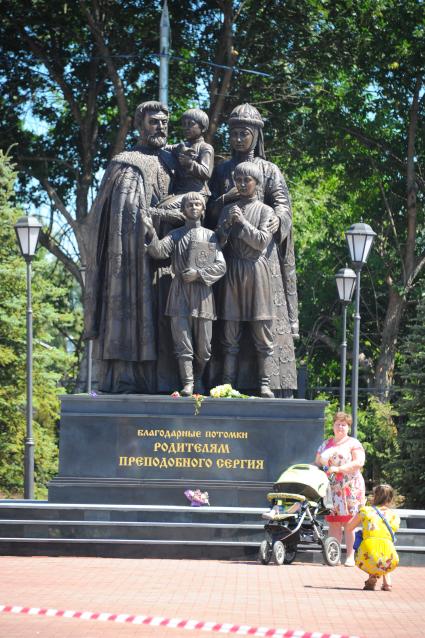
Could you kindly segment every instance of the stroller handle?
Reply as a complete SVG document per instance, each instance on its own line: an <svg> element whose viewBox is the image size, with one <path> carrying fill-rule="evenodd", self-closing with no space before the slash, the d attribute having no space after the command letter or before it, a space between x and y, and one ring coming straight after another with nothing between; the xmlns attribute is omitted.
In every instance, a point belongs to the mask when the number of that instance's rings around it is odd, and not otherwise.
<svg viewBox="0 0 425 638"><path fill-rule="evenodd" d="M267 494L267 499L271 501L271 500L278 499L290 499L302 502L307 500L305 496L297 494L291 493L276 492L272 492Z"/></svg>

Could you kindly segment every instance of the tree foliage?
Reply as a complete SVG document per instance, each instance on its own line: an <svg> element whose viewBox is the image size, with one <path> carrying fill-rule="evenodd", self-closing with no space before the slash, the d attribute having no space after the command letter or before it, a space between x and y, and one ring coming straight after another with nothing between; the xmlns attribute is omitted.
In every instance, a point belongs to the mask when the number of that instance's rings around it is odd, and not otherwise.
<svg viewBox="0 0 425 638"><path fill-rule="evenodd" d="M1 130L6 143L16 143L13 153L19 167L22 192L26 198L31 197L33 204L44 205L47 223L41 239L44 246L50 250L81 283L77 260L86 263L87 250L84 224L97 183L96 177L111 156L122 149L131 130L132 116L137 104L157 94L158 49L157 34L159 17L157 4L136 1L131 3L103 1L85 2L81 0L71 5L61 2L11 2L1 2L4 19L0 28L2 44L2 67L0 72L2 81ZM188 7L179 12L176 5L174 42L178 49L190 48L194 37L188 29L191 20L197 21L193 10ZM195 93L195 75L185 72L184 81L177 77L173 100ZM185 29L180 28L179 14L184 16Z"/></svg>
<svg viewBox="0 0 425 638"><path fill-rule="evenodd" d="M340 182L339 195L327 213L336 218L347 204L353 222L362 220L371 224L379 236L362 283L362 321L365 340L365 358L372 361L371 370L377 395L385 397L393 381L398 338L403 330L403 317L422 288L425 259L423 202L425 186L420 160L423 156L425 95L424 84L425 55L423 46L425 27L423 2L397 0L317 2L307 0L300 2L263 2L256 18L250 12L254 4L245 5L236 26L235 47L241 53L237 62L246 67L253 59L250 55L255 48L255 59L264 61L262 69L270 73L271 78L235 76L231 89L243 100L255 102L268 117L266 129L270 140L271 158L279 162L289 176L291 184L305 183L304 176L317 174L311 186L321 192L336 174ZM335 329L327 319L329 305L324 313L315 315L323 330L307 333L309 341L335 342ZM273 56L269 56L270 42L274 43ZM332 237L327 236L333 250ZM344 265L345 257L337 265Z"/></svg>
<svg viewBox="0 0 425 638"><path fill-rule="evenodd" d="M406 506L423 508L425 501L425 297L423 297L418 305L416 314L402 348L403 360L401 367L401 376L403 381L400 411L401 418L399 428L400 452L398 467L398 480L401 492L406 498Z"/></svg>
<svg viewBox="0 0 425 638"><path fill-rule="evenodd" d="M9 158L0 153L0 414L0 492L6 495L20 495L23 487L23 463L26 422L26 290L25 263L18 251L13 225L22 213L10 204L16 174ZM59 394L65 391L64 384L68 382L72 371L73 355L67 354L63 333L67 326L74 326L74 317L67 309L67 288L58 288L52 261L41 253L34 262L33 293L34 338L33 379L36 496L44 496L46 483L57 470L57 425L59 413Z"/></svg>

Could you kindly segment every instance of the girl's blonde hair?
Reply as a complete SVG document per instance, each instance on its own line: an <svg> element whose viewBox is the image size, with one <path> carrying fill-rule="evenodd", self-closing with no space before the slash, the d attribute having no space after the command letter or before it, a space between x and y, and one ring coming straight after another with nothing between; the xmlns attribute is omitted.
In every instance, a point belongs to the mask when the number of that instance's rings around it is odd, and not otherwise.
<svg viewBox="0 0 425 638"><path fill-rule="evenodd" d="M386 484L380 484L382 485L375 486L372 492L373 505L377 506L382 505L387 505L391 504L394 498L394 490L390 485Z"/></svg>

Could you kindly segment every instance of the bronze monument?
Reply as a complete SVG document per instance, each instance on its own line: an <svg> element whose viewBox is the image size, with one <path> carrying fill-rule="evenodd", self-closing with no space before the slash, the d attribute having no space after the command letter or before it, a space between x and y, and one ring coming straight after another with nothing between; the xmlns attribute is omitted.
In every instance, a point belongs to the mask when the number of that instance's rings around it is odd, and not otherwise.
<svg viewBox="0 0 425 638"><path fill-rule="evenodd" d="M214 153L201 137L208 125L207 115L198 109L189 109L182 118L185 140L181 145L167 146L168 110L162 103L152 101L140 104L135 113L135 126L141 135L137 145L113 158L107 168L87 224L93 246L87 266L85 308L85 338L95 339L97 357L101 363L99 386L101 393L167 394L177 387L179 370L183 396L196 391L204 391L203 384L211 385L211 379L226 380L239 389L258 390L262 397L290 397L297 386L293 337L299 333L291 205L285 181L278 167L265 159L262 128L264 123L257 109L248 104L235 107L229 119L232 158L216 166L210 182ZM211 355L211 323L218 315L212 343L212 375L203 375ZM203 212L209 193L206 228L202 228L198 207ZM215 228L225 251L228 272L222 280L226 266L214 232ZM187 197L188 190L197 192Z"/></svg>

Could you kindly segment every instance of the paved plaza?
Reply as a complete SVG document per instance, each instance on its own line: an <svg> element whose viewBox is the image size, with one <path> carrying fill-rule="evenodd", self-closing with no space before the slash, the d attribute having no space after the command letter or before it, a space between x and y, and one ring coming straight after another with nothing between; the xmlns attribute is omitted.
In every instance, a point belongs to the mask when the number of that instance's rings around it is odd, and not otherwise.
<svg viewBox="0 0 425 638"><path fill-rule="evenodd" d="M253 562L190 560L117 559L61 557L24 557L2 556L0 560L0 605L6 605L86 612L141 615L155 619L182 619L199 621L198 629L193 629L194 622L185 628L101 621L22 613L0 612L0 638L119 638L151 636L155 638L196 638L209 635L220 635L218 624L245 625L248 635L255 635L252 628L261 626L273 629L300 630L300 636L307 632L377 638L422 638L425 634L425 568L401 567L394 573L394 588L392 592L362 591L364 576L357 568L334 567L296 562L289 566L263 566ZM209 622L217 624L213 631L205 631L214 625L202 625Z"/></svg>

